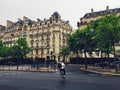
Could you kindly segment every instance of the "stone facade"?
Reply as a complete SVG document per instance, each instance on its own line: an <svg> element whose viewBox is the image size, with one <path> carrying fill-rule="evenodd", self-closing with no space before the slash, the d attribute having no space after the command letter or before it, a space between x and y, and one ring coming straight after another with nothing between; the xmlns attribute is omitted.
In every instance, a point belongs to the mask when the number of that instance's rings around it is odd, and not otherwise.
<svg viewBox="0 0 120 90"><path fill-rule="evenodd" d="M69 25L69 21L65 21L61 19L61 17L58 12L54 12L49 19L45 19L43 20L37 19L37 21L34 21L26 17L23 17L23 21L22 19L18 19L18 21L14 23L15 22L9 21L7 21L7 27L1 26L0 27L0 39L2 39L5 45L6 44L8 46L12 46L17 39L21 37L25 37L28 42L29 47L33 48L33 51L27 56L30 58L40 57L43 58L51 58L51 54L53 59L54 58L56 60L60 60L61 58L60 53L59 55L61 48L67 46L67 35L72 33L72 28L70 24Z"/></svg>

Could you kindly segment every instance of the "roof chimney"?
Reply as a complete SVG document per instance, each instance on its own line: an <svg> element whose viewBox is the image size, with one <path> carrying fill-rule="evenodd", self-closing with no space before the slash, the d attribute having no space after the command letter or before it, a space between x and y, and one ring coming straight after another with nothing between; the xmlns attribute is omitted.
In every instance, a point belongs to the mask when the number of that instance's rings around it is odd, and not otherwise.
<svg viewBox="0 0 120 90"><path fill-rule="evenodd" d="M7 20L7 28L13 25L14 23L14 22Z"/></svg>
<svg viewBox="0 0 120 90"><path fill-rule="evenodd" d="M94 12L94 11L92 8L91 10L92 16Z"/></svg>
<svg viewBox="0 0 120 90"><path fill-rule="evenodd" d="M106 9L107 12L109 12L109 6L107 6Z"/></svg>
<svg viewBox="0 0 120 90"><path fill-rule="evenodd" d="M18 18L18 21L22 21L22 19Z"/></svg>
<svg viewBox="0 0 120 90"><path fill-rule="evenodd" d="M39 20L41 19L37 18L37 22L41 21Z"/></svg>
<svg viewBox="0 0 120 90"><path fill-rule="evenodd" d="M29 17L28 19L25 15L23 18L24 21L29 20Z"/></svg>

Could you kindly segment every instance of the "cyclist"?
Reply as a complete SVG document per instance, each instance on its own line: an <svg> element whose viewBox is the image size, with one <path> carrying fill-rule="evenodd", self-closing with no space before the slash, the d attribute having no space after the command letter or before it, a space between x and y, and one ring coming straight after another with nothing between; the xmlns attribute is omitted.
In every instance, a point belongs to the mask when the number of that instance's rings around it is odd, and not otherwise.
<svg viewBox="0 0 120 90"><path fill-rule="evenodd" d="M65 64L63 62L59 62L58 64L58 68L60 72L60 75L63 77L61 78L65 78L66 73L65 68Z"/></svg>

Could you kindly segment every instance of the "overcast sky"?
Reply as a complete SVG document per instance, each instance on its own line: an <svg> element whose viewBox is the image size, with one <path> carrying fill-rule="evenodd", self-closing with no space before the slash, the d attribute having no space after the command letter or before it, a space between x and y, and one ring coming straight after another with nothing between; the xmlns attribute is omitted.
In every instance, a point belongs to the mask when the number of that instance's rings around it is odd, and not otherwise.
<svg viewBox="0 0 120 90"><path fill-rule="evenodd" d="M85 13L87 13L91 12L92 7L94 10L95 11L105 10L108 5L110 9L115 8L120 8L120 0L0 0L0 24L2 25L6 25L6 20L12 20L10 21L16 22L18 18L23 18L23 16L25 16L33 20L36 20L38 18L42 19L46 18L48 19L53 13L53 12L57 11L61 15L62 19L66 21L69 20L71 25L72 25L75 30L77 27L77 20L78 22L80 18L84 16Z"/></svg>

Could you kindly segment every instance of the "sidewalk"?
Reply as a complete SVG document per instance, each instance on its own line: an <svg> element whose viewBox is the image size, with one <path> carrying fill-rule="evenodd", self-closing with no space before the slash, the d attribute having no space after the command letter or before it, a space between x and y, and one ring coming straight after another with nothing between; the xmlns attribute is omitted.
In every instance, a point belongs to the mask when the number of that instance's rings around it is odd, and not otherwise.
<svg viewBox="0 0 120 90"><path fill-rule="evenodd" d="M3 66L5 67L1 66L0 67L0 71L4 71L2 70L6 71L25 71L28 72L26 71L35 72L57 72L58 70L54 68L48 67L49 68L45 67L40 67L37 69L38 68L34 68L29 65L25 65L23 66L19 66L18 70L17 70L17 66Z"/></svg>
<svg viewBox="0 0 120 90"><path fill-rule="evenodd" d="M88 67L89 68L85 69L85 65L75 64L71 64L71 66L77 67L79 70L87 72L99 74L103 75L107 75L120 76L120 69L118 73L115 73L115 69L109 69L105 68L103 69L100 67L96 67L88 65Z"/></svg>

